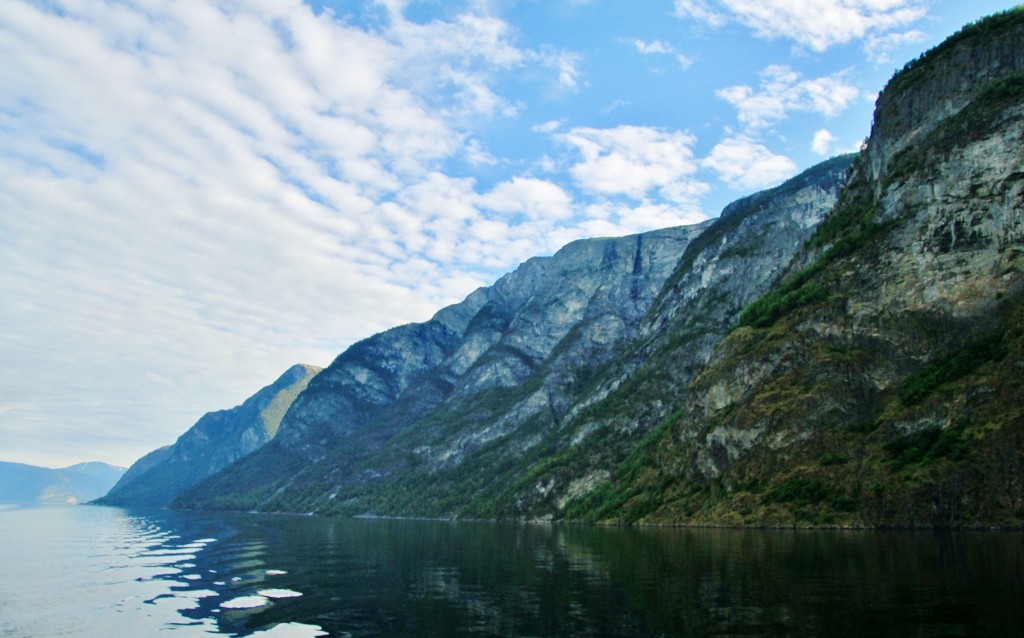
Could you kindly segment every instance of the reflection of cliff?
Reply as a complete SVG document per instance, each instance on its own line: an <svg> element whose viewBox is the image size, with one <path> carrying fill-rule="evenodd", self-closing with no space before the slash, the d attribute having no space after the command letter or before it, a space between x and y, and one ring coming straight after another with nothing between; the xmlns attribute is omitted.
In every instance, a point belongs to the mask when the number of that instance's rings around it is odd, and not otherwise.
<svg viewBox="0 0 1024 638"><path fill-rule="evenodd" d="M560 537L566 552L591 573L601 573L627 596L629 601L655 621L654 632L670 635L771 634L788 635L831 635L839 627L878 626L878 635L907 635L924 622L940 635L971 635L986 622L986 612L975 604L964 605L966 594L977 601L977 588L990 590L983 597L997 611L1020 592L1008 592L1000 583L1017 582L1015 574L1024 559L1024 549L1014 535L918 535L903 533L866 534L857 532L671 528L611 529L570 527ZM1008 621L995 610L989 617ZM1000 565L994 574L992 560ZM979 574L990 575L982 583Z"/></svg>
<svg viewBox="0 0 1024 638"><path fill-rule="evenodd" d="M141 521L145 560L166 573L151 580L171 595L154 602L163 606L193 605L180 614L199 623L214 622L219 632L243 633L278 623L299 623L335 634L406 636L479 634L505 636L834 635L838 626L873 636L940 635L1014 635L1015 610L1024 589L1019 577L1024 551L1018 535L930 535L830 531L634 528L253 516L241 515L207 519L164 512ZM225 608L225 603L256 596L270 588L303 594L290 599L268 599L249 609Z"/></svg>

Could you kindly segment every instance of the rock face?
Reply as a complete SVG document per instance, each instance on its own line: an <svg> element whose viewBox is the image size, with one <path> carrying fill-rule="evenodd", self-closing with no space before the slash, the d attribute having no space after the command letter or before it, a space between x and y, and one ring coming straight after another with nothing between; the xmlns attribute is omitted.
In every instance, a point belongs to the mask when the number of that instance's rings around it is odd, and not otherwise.
<svg viewBox="0 0 1024 638"><path fill-rule="evenodd" d="M157 449L136 461L106 495L96 501L100 504L128 506L166 506L183 490L263 446L276 435L282 418L290 405L320 369L310 365L295 365L269 386L262 389L239 406L228 410L207 413L172 445Z"/></svg>
<svg viewBox="0 0 1024 638"><path fill-rule="evenodd" d="M126 469L98 462L87 462L60 469L52 469L16 463L0 462L0 502L7 503L60 504L74 505L85 502L102 495L121 478Z"/></svg>
<svg viewBox="0 0 1024 638"><path fill-rule="evenodd" d="M621 238L574 242L551 257L531 259L491 287L476 291L461 303L442 310L429 322L395 328L352 346L312 382L289 412L274 443L181 496L176 506L356 514L453 516L557 515L555 504L582 490L606 469L609 458L620 459L663 416L672 399L662 401L648 418L631 420L629 426L606 428L587 408L627 382L644 354L634 344L658 340L658 325L692 323L694 338L674 345L693 375L746 303L765 290L832 205L852 156L829 161L775 190L734 204L717 221ZM516 485L534 494L534 485L520 482L586 438L591 448L604 436L602 455L581 457L578 480L548 484L539 502L524 502Z"/></svg>
<svg viewBox="0 0 1024 638"><path fill-rule="evenodd" d="M1014 10L968 27L897 74L880 97L871 136L861 154L833 159L776 188L731 204L716 221L629 237L575 242L550 258L537 258L424 323L399 327L355 344L314 380L287 412L276 440L181 494L178 507L377 515L553 519L664 523L947 526L969 524L1020 524L1024 519L1024 426L1020 403L1024 363L1024 243L1024 73L1024 10Z"/></svg>
<svg viewBox="0 0 1024 638"><path fill-rule="evenodd" d="M581 517L624 521L747 524L942 527L966 525L1018 525L1024 522L1024 417L1021 406L1024 359L1024 280L1021 273L1024 237L1024 13L1016 9L967 28L896 76L880 97L871 139L856 161L836 209L823 221L786 277L740 316L740 326L728 336L690 387L684 406L587 501L575 504Z"/></svg>

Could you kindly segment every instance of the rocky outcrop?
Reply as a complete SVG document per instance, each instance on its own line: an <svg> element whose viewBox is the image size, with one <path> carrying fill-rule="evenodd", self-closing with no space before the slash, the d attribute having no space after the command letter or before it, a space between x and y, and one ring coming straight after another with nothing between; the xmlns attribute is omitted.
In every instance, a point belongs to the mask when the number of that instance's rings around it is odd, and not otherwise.
<svg viewBox="0 0 1024 638"><path fill-rule="evenodd" d="M822 163L774 189L735 202L690 245L638 331L638 337L613 367L606 371L592 389L577 400L557 438L558 455L527 469L498 503L498 515L534 518L574 518L583 513L579 506L595 491L603 489L612 469L651 431L686 402L686 387L709 360L718 343L729 333L743 307L764 293L789 264L820 221L833 206L853 157L845 156Z"/></svg>
<svg viewBox="0 0 1024 638"><path fill-rule="evenodd" d="M282 418L290 405L320 369L310 365L294 365L272 384L264 388L235 408L207 413L172 445L157 449L137 460L106 495L96 500L98 504L129 506L165 506L184 490L226 466L262 447L276 435Z"/></svg>

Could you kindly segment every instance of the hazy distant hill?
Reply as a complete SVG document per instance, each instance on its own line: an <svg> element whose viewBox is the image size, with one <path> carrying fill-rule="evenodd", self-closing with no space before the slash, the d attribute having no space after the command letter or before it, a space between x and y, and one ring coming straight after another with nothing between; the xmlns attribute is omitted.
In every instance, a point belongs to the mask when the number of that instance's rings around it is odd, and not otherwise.
<svg viewBox="0 0 1024 638"><path fill-rule="evenodd" d="M127 468L113 466L99 462L87 462L60 469L53 469L17 463L0 462L0 502L15 503L77 504L89 501L105 494L121 477Z"/></svg>
<svg viewBox="0 0 1024 638"><path fill-rule="evenodd" d="M136 461L122 478L98 503L111 505L164 506L185 489L231 463L259 449L276 436L282 418L295 399L319 371L318 367L300 364L291 367L272 384L263 388L240 405L230 409L207 413L172 445L157 449Z"/></svg>

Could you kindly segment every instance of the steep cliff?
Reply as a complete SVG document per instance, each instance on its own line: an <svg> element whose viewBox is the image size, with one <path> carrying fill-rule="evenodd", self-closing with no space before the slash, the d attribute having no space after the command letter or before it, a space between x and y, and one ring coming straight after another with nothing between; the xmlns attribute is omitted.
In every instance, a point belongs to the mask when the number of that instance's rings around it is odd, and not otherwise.
<svg viewBox="0 0 1024 638"><path fill-rule="evenodd" d="M191 485L263 446L275 436L286 410L320 369L313 366L295 364L272 384L263 388L236 408L207 413L172 445L157 449L136 461L105 496L94 502L108 505L165 506Z"/></svg>
<svg viewBox="0 0 1024 638"><path fill-rule="evenodd" d="M1024 416L1021 401L1024 376L1024 152L1024 11L1017 9L971 25L897 74L879 98L871 138L855 163L839 201L790 270L767 295L745 308L735 328L690 386L682 410L667 421L595 491L573 503L571 513L587 519L666 523L900 526L1020 525L1024 520Z"/></svg>

